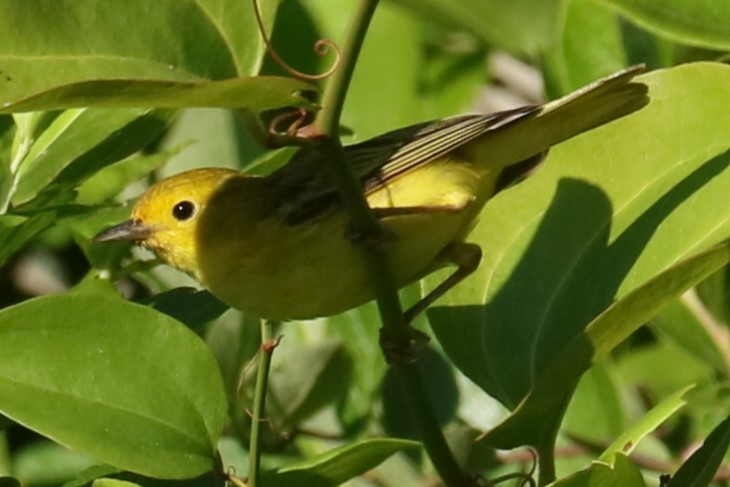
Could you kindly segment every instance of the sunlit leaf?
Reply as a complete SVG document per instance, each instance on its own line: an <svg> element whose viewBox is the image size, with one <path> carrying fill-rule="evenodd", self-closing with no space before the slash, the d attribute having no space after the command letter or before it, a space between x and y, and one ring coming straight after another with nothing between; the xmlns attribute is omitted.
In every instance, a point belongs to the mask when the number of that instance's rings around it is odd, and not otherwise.
<svg viewBox="0 0 730 487"><path fill-rule="evenodd" d="M640 420L625 431L606 448L599 458L599 461L608 462L613 455L617 453L621 453L627 455L631 453L642 438L653 431L668 418L684 406L686 402L683 396L694 386L689 386L668 397L645 414Z"/></svg>
<svg viewBox="0 0 730 487"><path fill-rule="evenodd" d="M730 115L717 100L730 100L730 68L717 64L694 64L652 73L643 78L650 86L651 104L638 112L554 147L541 170L522 184L500 194L487 204L470 239L486 249L480 268L440 302L448 307L431 309L430 319L441 344L460 369L480 386L509 407L515 407L529 391L546 364L608 306L681 260L730 237L730 219L722 211L730 178L730 171L725 170L730 162L730 134L723 128L730 123ZM444 277L437 274L428 282L437 283Z"/></svg>
<svg viewBox="0 0 730 487"><path fill-rule="evenodd" d="M730 4L726 2L713 0L694 0L690 1L680 0L600 0L605 4L611 7L643 27L681 43L713 49L724 50L730 49L730 25L725 21L730 15Z"/></svg>
<svg viewBox="0 0 730 487"><path fill-rule="evenodd" d="M217 441L226 420L226 403L221 380L215 361L201 341L176 321L149 308L104 296L79 293L38 298L0 311L0 334L4 345L0 351L0 411L12 419L61 443L114 466L152 476L171 478L189 478L211 470L215 463Z"/></svg>
<svg viewBox="0 0 730 487"><path fill-rule="evenodd" d="M399 451L419 447L418 443L404 440L390 439L372 439L355 443L333 450L314 458L290 466L284 467L274 472L264 472L261 479L262 485L269 487L298 487L304 485L311 487L335 487L352 478L363 473L376 466L390 456Z"/></svg>

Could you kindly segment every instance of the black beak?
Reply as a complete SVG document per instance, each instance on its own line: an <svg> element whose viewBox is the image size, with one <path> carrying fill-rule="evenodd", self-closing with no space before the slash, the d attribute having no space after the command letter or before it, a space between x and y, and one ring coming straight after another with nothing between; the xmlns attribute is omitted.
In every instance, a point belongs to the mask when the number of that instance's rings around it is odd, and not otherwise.
<svg viewBox="0 0 730 487"><path fill-rule="evenodd" d="M143 224L138 220L128 220L120 224L109 228L96 235L92 240L94 242L134 241L138 241L145 240L153 234L153 229Z"/></svg>

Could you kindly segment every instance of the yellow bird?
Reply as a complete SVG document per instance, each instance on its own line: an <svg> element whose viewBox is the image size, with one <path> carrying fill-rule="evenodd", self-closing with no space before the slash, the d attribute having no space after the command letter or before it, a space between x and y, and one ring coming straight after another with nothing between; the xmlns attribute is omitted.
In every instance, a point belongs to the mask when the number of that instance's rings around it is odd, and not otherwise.
<svg viewBox="0 0 730 487"><path fill-rule="evenodd" d="M188 171L157 182L138 200L128 221L97 234L95 241L133 240L148 248L169 264L188 273L228 305L267 319L307 319L339 313L375 299L360 251L348 234L348 216L316 149L301 149L286 166L265 177L252 177L230 169L208 168ZM398 286L404 286L445 265L458 265L454 274L406 314L409 320L477 267L481 254L478 247L464 242L485 202L499 190L523 177L537 165L552 145L640 109L648 102L647 86L632 79L644 69L636 66L599 81L561 99L542 106L529 106L488 115L471 115L424 123L397 130L344 149L360 181L368 203L393 238L386 251Z"/></svg>

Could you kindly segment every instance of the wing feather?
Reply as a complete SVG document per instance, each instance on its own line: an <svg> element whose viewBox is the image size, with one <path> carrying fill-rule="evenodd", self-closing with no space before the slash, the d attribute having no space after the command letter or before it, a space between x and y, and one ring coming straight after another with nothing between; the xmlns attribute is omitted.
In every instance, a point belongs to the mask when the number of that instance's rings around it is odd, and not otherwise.
<svg viewBox="0 0 730 487"><path fill-rule="evenodd" d="M469 115L422 123L390 132L361 143L345 147L345 153L366 194L381 188L397 178L449 153L489 131L495 130L520 118L535 116L540 112L540 106L527 106L486 115ZM341 202L335 186L328 173L322 166L322 156L318 151L302 149L287 164L267 177L266 180L274 197L274 216L290 224L302 223L323 214Z"/></svg>

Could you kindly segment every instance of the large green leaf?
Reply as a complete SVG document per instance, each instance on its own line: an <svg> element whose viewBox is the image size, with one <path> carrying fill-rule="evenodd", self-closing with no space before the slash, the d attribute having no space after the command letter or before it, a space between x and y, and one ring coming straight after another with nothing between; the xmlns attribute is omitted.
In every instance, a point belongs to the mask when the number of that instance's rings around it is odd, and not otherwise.
<svg viewBox="0 0 730 487"><path fill-rule="evenodd" d="M122 3L87 0L61 0L53 2L27 2L23 0L0 0L0 37L0 111L10 112L91 106L118 107L142 107L235 106L258 111L266 108L304 103L291 95L294 91L311 88L308 84L295 80L280 78L246 78L259 72L264 52L263 38L255 23L252 4L235 0L163 0L152 2L137 0ZM260 1L268 29L271 25L279 0Z"/></svg>
<svg viewBox="0 0 730 487"><path fill-rule="evenodd" d="M435 333L452 359L470 378L509 407L515 407L530 390L545 365L593 319L614 302L686 256L696 253L730 236L730 219L722 210L730 181L729 161L730 134L725 128L730 122L730 114L723 106L730 101L730 67L705 62L652 73L641 78L650 85L651 104L638 112L555 147L538 173L519 186L498 195L485 208L471 238L486 250L480 269L441 301L450 306L432 309L430 316ZM434 284L444 277L439 273L427 282Z"/></svg>
<svg viewBox="0 0 730 487"><path fill-rule="evenodd" d="M89 106L111 108L145 107L166 108L199 107L232 107L256 111L283 106L302 106L313 108L312 104L304 98L296 95L298 91L314 90L312 86L307 83L293 79L276 77L250 77L216 81L174 81L163 79L98 79L56 86L41 92L24 91L21 97L12 97L13 93L0 89L0 113L72 108Z"/></svg>
<svg viewBox="0 0 730 487"><path fill-rule="evenodd" d="M270 472L263 472L261 480L261 484L267 487L297 487L305 485L309 487L335 487L354 477L362 474L373 468L398 451L415 448L419 446L417 442L387 438L366 440L332 450L314 458Z"/></svg>
<svg viewBox="0 0 730 487"><path fill-rule="evenodd" d="M117 467L156 477L187 478L212 470L215 461L217 441L226 420L226 401L218 368L206 347L195 335L171 318L146 307L99 295L80 293L34 299L0 311L0 411L16 421L63 444Z"/></svg>
<svg viewBox="0 0 730 487"><path fill-rule="evenodd" d="M616 302L589 324L584 332L577 335L572 341L559 351L553 359L538 375L533 389L506 420L489 432L485 439L488 443L501 448L511 448L527 444L544 444L552 433L550 429L559 423L565 398L571 394L580 377L593 363L606 357L608 353L673 299L723 266L730 262L730 243L726 243L683 261L658 275Z"/></svg>
<svg viewBox="0 0 730 487"><path fill-rule="evenodd" d="M645 28L679 42L712 49L725 50L730 49L730 24L726 21L730 16L730 3L724 1L712 0L600 0Z"/></svg>
<svg viewBox="0 0 730 487"><path fill-rule="evenodd" d="M0 58L5 88L34 92L41 91L49 86L96 78L153 78L181 80L221 79L256 74L264 51L263 39L255 23L252 3L233 0L131 0L123 3L86 0L59 0L52 2L27 2L23 0L2 0L0 6L4 15L0 19ZM259 1L269 28L278 4L278 0Z"/></svg>

